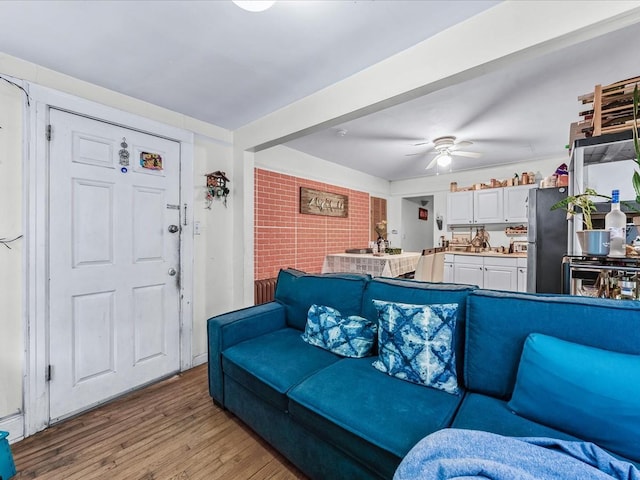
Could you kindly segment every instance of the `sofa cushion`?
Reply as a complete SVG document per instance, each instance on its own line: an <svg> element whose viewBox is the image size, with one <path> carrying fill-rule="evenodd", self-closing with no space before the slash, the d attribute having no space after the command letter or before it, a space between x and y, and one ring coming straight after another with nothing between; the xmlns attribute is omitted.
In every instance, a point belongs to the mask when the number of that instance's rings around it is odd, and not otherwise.
<svg viewBox="0 0 640 480"><path fill-rule="evenodd" d="M343 317L339 311L331 307L314 305L309 309L305 330L301 337L307 343L330 351L341 356L359 358L371 355L377 332L377 327L372 321L359 316Z"/></svg>
<svg viewBox="0 0 640 480"><path fill-rule="evenodd" d="M476 393L467 392L458 412L452 424L452 428L457 428L486 431L506 436L521 437L547 437L565 440L580 440L579 438L514 414L508 406L507 401Z"/></svg>
<svg viewBox="0 0 640 480"><path fill-rule="evenodd" d="M422 437L449 425L461 401L462 397L403 381L382 373L371 367L371 358L344 359L314 374L293 388L289 393L290 403L289 410L294 420L302 424L322 438L366 464L386 478L391 478L395 469L403 457Z"/></svg>
<svg viewBox="0 0 640 480"><path fill-rule="evenodd" d="M300 333L297 329L285 328L238 344L223 351L222 356L223 373L280 410L286 411L287 403L286 392L302 380L317 371L339 360L339 357L327 351L313 347L303 341L300 337Z"/></svg>
<svg viewBox="0 0 640 480"><path fill-rule="evenodd" d="M542 333L572 342L623 353L640 355L640 320L640 302L625 301L580 297L476 290L468 296L466 339L464 367L464 384L469 390L506 399L510 399L524 342L529 333Z"/></svg>
<svg viewBox="0 0 640 480"><path fill-rule="evenodd" d="M520 362L513 396L508 406L516 413L527 418L573 434L636 461L640 461L640 356L618 353L581 345L540 334L530 334L526 340Z"/></svg>
<svg viewBox="0 0 640 480"><path fill-rule="evenodd" d="M345 316L362 315L362 299L365 286L371 277L367 275L351 274L310 274L290 269L284 269L279 272L275 294L275 300L285 306L287 325L304 331L307 318L307 313L312 304L329 306L337 309Z"/></svg>
<svg viewBox="0 0 640 480"><path fill-rule="evenodd" d="M420 305L454 303L458 305L457 323L454 338L456 357L463 358L466 303L467 296L478 287L458 284L418 282L414 280L376 277L369 282L365 289L363 300L362 315L370 319L377 320L377 311L373 303L373 299L395 302ZM458 362L457 369L457 376L460 381L463 377L463 371L462 362Z"/></svg>
<svg viewBox="0 0 640 480"><path fill-rule="evenodd" d="M378 370L401 379L441 390L456 395L459 391L457 382L455 349L453 343L456 322L457 304L416 305L376 300L372 301L379 312L379 358L372 364Z"/></svg>
<svg viewBox="0 0 640 480"><path fill-rule="evenodd" d="M459 305L458 318L463 319L465 315L466 297L478 287L459 284L417 282L416 280L378 277L371 280L366 286L363 301L363 316L373 320L377 319L378 313L376 308L373 304L374 299L379 300L403 303L424 305L433 304L455 303Z"/></svg>

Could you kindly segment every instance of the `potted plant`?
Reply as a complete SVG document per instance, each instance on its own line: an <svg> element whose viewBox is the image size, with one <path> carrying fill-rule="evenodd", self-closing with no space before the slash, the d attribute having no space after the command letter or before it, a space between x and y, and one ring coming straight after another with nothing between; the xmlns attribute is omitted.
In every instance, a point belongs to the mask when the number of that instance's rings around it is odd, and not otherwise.
<svg viewBox="0 0 640 480"><path fill-rule="evenodd" d="M610 196L599 194L593 189L587 187L583 193L569 196L552 206L550 210L555 210L561 208L566 210L569 216L574 216L581 213L584 230L576 232L582 251L587 255L607 255L609 251L609 231L602 229L593 229L592 214L597 208L593 199L596 198L611 200Z"/></svg>

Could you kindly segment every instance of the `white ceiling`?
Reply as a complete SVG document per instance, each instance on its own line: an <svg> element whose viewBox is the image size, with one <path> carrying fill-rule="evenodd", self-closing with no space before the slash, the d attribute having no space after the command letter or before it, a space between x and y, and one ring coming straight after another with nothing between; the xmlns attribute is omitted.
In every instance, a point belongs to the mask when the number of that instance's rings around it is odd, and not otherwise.
<svg viewBox="0 0 640 480"><path fill-rule="evenodd" d="M434 156L433 145L412 146L441 136L454 135L458 140L474 142L472 146L462 149L484 154L481 158L455 157L447 172L527 161L557 157L568 157L566 146L569 142L570 124L581 119L578 113L588 108L578 101L577 96L593 91L596 84L607 84L640 75L640 62L636 61L640 24L632 26L550 54L518 63L368 116L289 142L291 148L390 180L398 180L436 174L436 168L424 171ZM343 137L338 134L341 129L347 132ZM411 156L405 155L423 152L427 154Z"/></svg>
<svg viewBox="0 0 640 480"><path fill-rule="evenodd" d="M499 3L495 1L383 1L281 1L263 13L247 13L228 1L4 1L0 1L0 51L69 75L232 130L339 81ZM452 171L563 155L571 121L576 121L581 107L575 97L591 90L596 83L607 83L640 74L635 47L640 29L637 25L579 46L506 68L392 108L288 143L293 148L391 181L437 173L425 170L431 155L404 156L426 151L429 146L415 147L411 144L448 134L475 143L467 149L484 153L481 159L454 158ZM348 132L342 137L335 134L341 128Z"/></svg>

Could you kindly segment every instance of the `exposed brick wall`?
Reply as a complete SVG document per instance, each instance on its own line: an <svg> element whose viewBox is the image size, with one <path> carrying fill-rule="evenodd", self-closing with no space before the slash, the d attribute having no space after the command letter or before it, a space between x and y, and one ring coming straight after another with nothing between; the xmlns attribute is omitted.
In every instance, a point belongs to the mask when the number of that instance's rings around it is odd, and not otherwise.
<svg viewBox="0 0 640 480"><path fill-rule="evenodd" d="M260 169L255 169L254 199L255 203L254 236L255 240L254 263L255 280L275 277L281 268L291 267L310 273L320 273L325 254L343 252L348 248L366 248L369 241L369 194L367 193ZM348 217L344 218L304 214L299 213L300 186L348 196L349 204Z"/></svg>

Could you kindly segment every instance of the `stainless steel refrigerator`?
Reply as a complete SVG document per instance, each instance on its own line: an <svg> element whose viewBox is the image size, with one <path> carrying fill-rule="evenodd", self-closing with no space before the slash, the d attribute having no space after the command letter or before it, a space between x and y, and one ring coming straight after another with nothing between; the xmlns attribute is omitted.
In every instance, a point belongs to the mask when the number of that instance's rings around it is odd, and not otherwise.
<svg viewBox="0 0 640 480"><path fill-rule="evenodd" d="M566 211L562 209L551 210L552 206L568 196L568 187L561 187L557 188L530 189L528 200L527 290L528 292L547 293L561 293L562 277L562 258L567 253L568 225L566 217Z"/></svg>

